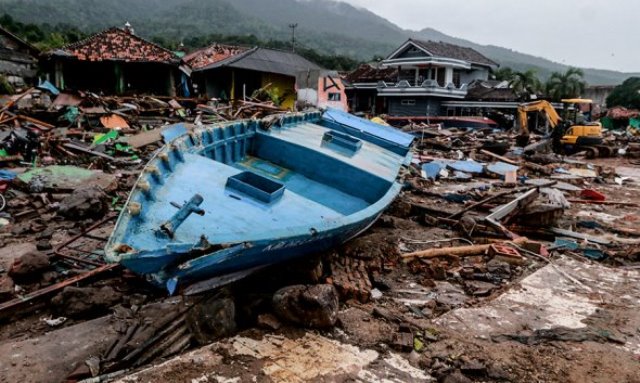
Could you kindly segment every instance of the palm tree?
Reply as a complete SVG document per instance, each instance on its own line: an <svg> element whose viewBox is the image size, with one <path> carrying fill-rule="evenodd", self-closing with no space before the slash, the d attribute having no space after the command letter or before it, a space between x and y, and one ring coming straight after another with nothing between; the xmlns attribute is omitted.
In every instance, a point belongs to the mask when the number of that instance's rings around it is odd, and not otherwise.
<svg viewBox="0 0 640 383"><path fill-rule="evenodd" d="M513 90L515 94L524 99L530 99L532 95L536 94L542 87L541 83L537 76L536 70L530 69L524 72L514 72L509 84Z"/></svg>
<svg viewBox="0 0 640 383"><path fill-rule="evenodd" d="M562 99L579 97L584 91L587 84L584 80L584 72L578 68L570 67L565 73L555 72L552 73L546 84L546 94L554 101L559 101Z"/></svg>
<svg viewBox="0 0 640 383"><path fill-rule="evenodd" d="M514 75L514 71L509 67L505 67L497 69L493 73L493 79L499 81L511 81Z"/></svg>

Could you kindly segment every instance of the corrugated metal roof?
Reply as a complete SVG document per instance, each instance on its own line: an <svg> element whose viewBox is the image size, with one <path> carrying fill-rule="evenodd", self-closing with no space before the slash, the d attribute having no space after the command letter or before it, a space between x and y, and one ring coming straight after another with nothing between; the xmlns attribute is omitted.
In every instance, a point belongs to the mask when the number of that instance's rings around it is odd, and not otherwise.
<svg viewBox="0 0 640 383"><path fill-rule="evenodd" d="M203 71L222 67L226 67L272 73L294 76L299 72L307 70L318 70L323 68L295 53L265 48L257 47L227 58L202 68L195 71Z"/></svg>

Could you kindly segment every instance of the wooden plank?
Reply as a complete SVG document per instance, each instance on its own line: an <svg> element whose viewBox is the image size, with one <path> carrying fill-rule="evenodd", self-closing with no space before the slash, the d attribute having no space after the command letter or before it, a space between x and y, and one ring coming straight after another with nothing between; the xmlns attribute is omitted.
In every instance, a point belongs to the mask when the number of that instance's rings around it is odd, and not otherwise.
<svg viewBox="0 0 640 383"><path fill-rule="evenodd" d="M161 141L162 139L160 132L160 129L154 129L143 132L139 133L133 136L127 137L126 142L130 145L135 148L139 148Z"/></svg>
<svg viewBox="0 0 640 383"><path fill-rule="evenodd" d="M520 166L520 163L516 161L507 158L496 154L491 152L484 149L479 150L481 153L489 156L499 160L506 163L517 166Z"/></svg>

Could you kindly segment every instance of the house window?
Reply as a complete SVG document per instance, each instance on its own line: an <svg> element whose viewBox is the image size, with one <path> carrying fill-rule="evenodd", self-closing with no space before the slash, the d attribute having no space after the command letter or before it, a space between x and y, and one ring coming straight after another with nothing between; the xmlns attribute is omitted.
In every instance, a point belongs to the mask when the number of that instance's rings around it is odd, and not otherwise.
<svg viewBox="0 0 640 383"><path fill-rule="evenodd" d="M415 101L414 99L405 99L401 100L401 105L408 106L414 106L416 102Z"/></svg>
<svg viewBox="0 0 640 383"><path fill-rule="evenodd" d="M330 92L328 95L328 101L340 101L341 99L341 94L337 92Z"/></svg>

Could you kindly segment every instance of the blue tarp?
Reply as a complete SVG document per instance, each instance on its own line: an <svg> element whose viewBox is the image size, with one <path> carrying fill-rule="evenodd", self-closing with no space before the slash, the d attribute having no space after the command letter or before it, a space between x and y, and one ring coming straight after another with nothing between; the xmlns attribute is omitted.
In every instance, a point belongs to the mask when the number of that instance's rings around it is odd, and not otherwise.
<svg viewBox="0 0 640 383"><path fill-rule="evenodd" d="M436 180L439 176L439 172L447 166L443 164L436 162L429 162L431 163L426 163L422 165L422 169L425 175L425 178L430 179Z"/></svg>
<svg viewBox="0 0 640 383"><path fill-rule="evenodd" d="M60 94L60 91L50 82L46 80L40 82L37 87L39 89L49 91L52 95L56 96Z"/></svg>
<svg viewBox="0 0 640 383"><path fill-rule="evenodd" d="M162 129L161 134L165 143L168 143L173 140L187 133L187 129L183 123L177 123L179 124L170 125Z"/></svg>
<svg viewBox="0 0 640 383"><path fill-rule="evenodd" d="M468 160L466 161L457 161L448 165L451 169L467 173L475 174L479 174L483 172L484 166L483 164L472 160Z"/></svg>
<svg viewBox="0 0 640 383"><path fill-rule="evenodd" d="M464 172L458 171L454 171L454 178L461 181L467 181L472 179L473 178L472 175Z"/></svg>
<svg viewBox="0 0 640 383"><path fill-rule="evenodd" d="M323 119L358 130L396 144L406 148L410 147L415 138L412 134L405 133L393 127L381 125L336 109L328 108L323 114Z"/></svg>
<svg viewBox="0 0 640 383"><path fill-rule="evenodd" d="M0 181L11 181L17 177L17 174L11 171L7 170L0 170Z"/></svg>

